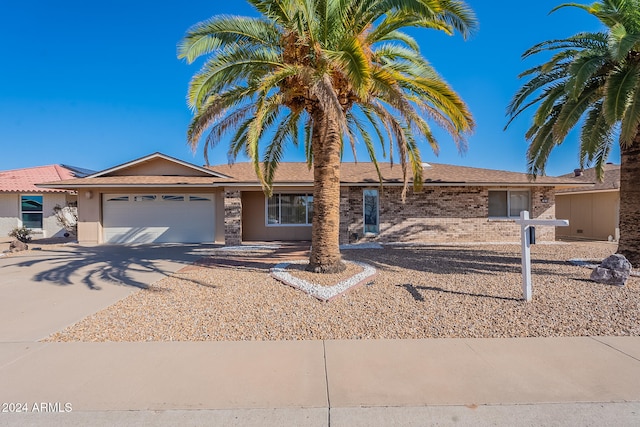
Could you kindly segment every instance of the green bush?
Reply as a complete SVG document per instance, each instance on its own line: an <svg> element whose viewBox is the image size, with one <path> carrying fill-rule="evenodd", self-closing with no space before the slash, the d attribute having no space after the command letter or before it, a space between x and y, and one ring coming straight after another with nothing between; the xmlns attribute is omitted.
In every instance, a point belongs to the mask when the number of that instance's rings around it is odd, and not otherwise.
<svg viewBox="0 0 640 427"><path fill-rule="evenodd" d="M32 231L32 230L28 228L23 226L24 227L17 227L12 230L8 235L24 243L29 243L32 239L31 235Z"/></svg>

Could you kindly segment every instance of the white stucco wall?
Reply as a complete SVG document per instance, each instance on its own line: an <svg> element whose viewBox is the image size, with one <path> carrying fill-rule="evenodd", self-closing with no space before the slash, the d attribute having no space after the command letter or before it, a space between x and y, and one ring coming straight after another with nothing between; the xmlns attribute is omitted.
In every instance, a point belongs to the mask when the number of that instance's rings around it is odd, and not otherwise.
<svg viewBox="0 0 640 427"><path fill-rule="evenodd" d="M0 241L8 237L8 233L14 228L19 226L19 195L15 194L0 194Z"/></svg>
<svg viewBox="0 0 640 427"><path fill-rule="evenodd" d="M63 207L66 205L67 198L65 193L55 193L51 194L44 194L43 203L43 225L44 235L41 237L63 237L65 230L58 224L55 216L53 210L56 205Z"/></svg>
<svg viewBox="0 0 640 427"><path fill-rule="evenodd" d="M47 193L43 195L43 231L33 234L33 238L39 238L62 237L65 231L62 227L59 226L53 213L53 208L57 205L64 206L67 202L67 195L64 193ZM8 233L16 227L22 226L20 211L20 198L21 194L12 193L8 194L0 194L0 239L8 238Z"/></svg>

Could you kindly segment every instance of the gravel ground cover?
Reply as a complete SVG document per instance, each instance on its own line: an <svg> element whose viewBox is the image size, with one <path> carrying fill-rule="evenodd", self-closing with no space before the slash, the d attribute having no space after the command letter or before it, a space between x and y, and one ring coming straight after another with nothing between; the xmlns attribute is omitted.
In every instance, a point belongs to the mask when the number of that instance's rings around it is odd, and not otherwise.
<svg viewBox="0 0 640 427"><path fill-rule="evenodd" d="M532 247L533 302L522 302L520 258L520 246L515 244L454 246L387 246L381 250L343 250L344 259L365 262L379 271L372 283L358 287L328 302L322 302L269 276L269 268L288 259L304 258L304 252L280 252L276 249L254 250L225 253L221 251L197 265L189 267L142 290L48 338L48 341L146 341L362 339L385 338L587 336L608 335L640 335L640 278L632 276L624 287L597 284L589 280L590 269L568 263L569 259L601 260L615 252L616 246L608 243L539 244Z"/></svg>

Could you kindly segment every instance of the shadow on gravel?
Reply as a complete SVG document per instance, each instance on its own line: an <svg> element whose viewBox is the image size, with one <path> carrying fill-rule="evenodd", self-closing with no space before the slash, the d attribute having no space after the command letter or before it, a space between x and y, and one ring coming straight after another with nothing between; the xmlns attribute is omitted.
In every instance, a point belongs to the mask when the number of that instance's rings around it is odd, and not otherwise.
<svg viewBox="0 0 640 427"><path fill-rule="evenodd" d="M417 271L438 274L482 274L489 275L497 273L521 273L521 258L518 248L512 253L487 250L484 248L475 250L461 247L454 247L438 246L436 247L387 247L383 250L377 251L350 251L348 258L369 263L380 270L392 270L396 267ZM545 266L566 265L566 260L542 260L536 259L532 256L532 264L536 274L543 274L547 273L558 274L551 268L545 268Z"/></svg>
<svg viewBox="0 0 640 427"><path fill-rule="evenodd" d="M149 289L149 274L156 273L165 276L174 272L162 267L163 263L178 263L189 265L206 256L215 247L212 245L159 245L113 246L105 245L91 247L71 246L63 248L53 248L45 250L33 257L16 259L15 267L33 268L39 271L30 279L37 282L45 282L61 286L74 285L74 276L79 276L79 281L90 289L95 290L101 290L100 282L107 282L144 289Z"/></svg>
<svg viewBox="0 0 640 427"><path fill-rule="evenodd" d="M200 259L195 263L195 267L207 267L237 270L238 269L244 270L268 272L277 264L288 261L295 260L304 260L309 258L309 248L308 244L281 244L282 246L276 249L235 250L216 250L214 254L206 258Z"/></svg>
<svg viewBox="0 0 640 427"><path fill-rule="evenodd" d="M451 294L467 296L486 298L509 301L521 301L520 299L516 298L482 294L464 292L449 290L438 287L420 286L416 286L409 284L405 284L401 285L396 285L396 286L404 288L409 292L416 301L425 301L425 298L419 290L424 290L428 291L441 292Z"/></svg>

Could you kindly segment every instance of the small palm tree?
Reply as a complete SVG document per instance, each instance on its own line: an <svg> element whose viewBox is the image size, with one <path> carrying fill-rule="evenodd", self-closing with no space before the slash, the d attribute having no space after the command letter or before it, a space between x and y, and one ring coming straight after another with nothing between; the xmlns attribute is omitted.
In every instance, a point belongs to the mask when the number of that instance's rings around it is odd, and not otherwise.
<svg viewBox="0 0 640 427"><path fill-rule="evenodd" d="M347 140L355 153L355 140L362 139L376 168L375 139L379 140L384 150L387 142L390 157L395 143L407 187L411 168L414 186L419 188L422 182L422 171L418 141L424 138L437 153L438 145L427 118L446 129L460 148L464 147L464 135L473 128L472 118L465 104L420 54L416 40L400 30L404 27L430 28L450 33L457 31L466 36L475 25L474 13L460 0L248 0L259 13L260 17L217 16L192 26L179 45L178 56L191 62L206 54L207 60L189 84L188 103L194 112L188 131L188 141L194 150L203 138L205 154L228 132L233 131L228 157L232 160L243 150L248 156L266 193L271 193L274 174L287 143L304 145L308 163L314 172L312 242L309 269L318 272L338 271L344 268L339 251L339 207L341 154Z"/></svg>
<svg viewBox="0 0 640 427"><path fill-rule="evenodd" d="M581 8L599 19L607 28L605 32L581 33L566 39L546 41L532 47L523 54L524 58L545 52L554 53L548 61L521 74L529 79L515 95L507 110L512 120L530 107L537 106L532 125L525 135L530 142L527 154L530 174L537 175L543 173L548 158L553 148L562 143L571 129L581 122L579 159L581 166L595 163L598 179L603 177L603 168L616 137L621 149L620 188L620 239L618 251L627 257L634 267L640 268L640 0L600 0L590 5L562 4L552 11L565 7Z"/></svg>

